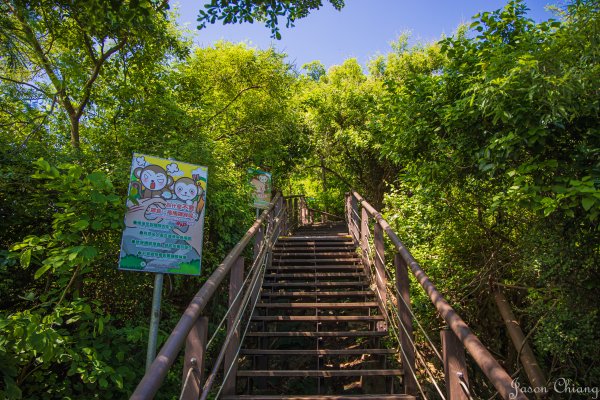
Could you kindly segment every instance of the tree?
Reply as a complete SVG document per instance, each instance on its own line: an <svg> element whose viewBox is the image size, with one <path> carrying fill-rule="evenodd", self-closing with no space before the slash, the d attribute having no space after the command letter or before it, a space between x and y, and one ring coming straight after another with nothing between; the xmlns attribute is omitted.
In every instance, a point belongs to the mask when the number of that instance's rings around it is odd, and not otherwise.
<svg viewBox="0 0 600 400"><path fill-rule="evenodd" d="M52 113L57 103L68 118L71 146L76 149L81 148L80 123L90 103L94 88L103 70L118 54L121 59L132 59L147 42L157 43L161 40L175 44L166 31L168 2L164 1L142 0L127 2L115 2L103 0L70 3L61 1L27 2L16 0L5 0L0 5L0 24L3 28L4 41L2 63L0 67L0 80L38 92L41 101Z"/></svg>
<svg viewBox="0 0 600 400"><path fill-rule="evenodd" d="M319 61L314 61L305 64L301 67L306 71L307 76L308 76L313 80L318 82L322 76L326 75L326 70L324 65Z"/></svg>
<svg viewBox="0 0 600 400"><path fill-rule="evenodd" d="M590 357L600 321L597 316L598 230L598 137L598 47L598 7L591 2L576 2L567 7L564 22L550 20L537 24L527 18L525 3L513 0L502 9L475 16L472 35L462 28L456 35L426 48L406 48L389 59L383 73L388 84L382 107L388 117L384 126L383 152L402 166L402 176L387 197L388 215L398 232L406 232L404 239L445 294L499 354L506 354L506 364L517 370L516 352L498 332L498 317L489 296L490 284L509 286L511 300L521 311L521 327L530 332L538 357L553 377L569 377L585 386L598 379L598 369Z"/></svg>
<svg viewBox="0 0 600 400"><path fill-rule="evenodd" d="M205 6L206 11L200 9L198 20L199 24L197 29L204 29L208 23L214 23L218 20L223 21L223 24L238 23L259 21L264 22L266 27L270 29L274 38L281 39L281 35L279 31L279 17L283 17L287 18L286 27L294 26L294 22L299 19L306 17L312 10L321 8L323 4L323 0L270 0L264 1L242 0L211 0L211 2ZM344 0L328 0L339 11L344 5Z"/></svg>
<svg viewBox="0 0 600 400"><path fill-rule="evenodd" d="M318 192L320 196L332 196L327 208L337 203L341 205L337 199L343 192L353 188L363 191L377 206L381 205L387 183L394 179L397 169L395 165L382 157L379 150L381 134L381 116L377 109L383 90L382 80L364 74L361 67L355 59L348 59L341 65L332 67L327 73L317 77L324 69L320 63L315 62L308 65L309 76L304 78L296 99L298 108L302 110L311 146L311 156L303 168L304 172L311 170L321 171L318 178L322 183L322 188ZM328 185L329 180L335 184Z"/></svg>

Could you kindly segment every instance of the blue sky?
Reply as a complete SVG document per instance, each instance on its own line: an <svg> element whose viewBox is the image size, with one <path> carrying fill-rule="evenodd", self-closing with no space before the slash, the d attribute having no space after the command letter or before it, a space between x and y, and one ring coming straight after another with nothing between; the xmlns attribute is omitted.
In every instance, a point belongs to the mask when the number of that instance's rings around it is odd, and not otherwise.
<svg viewBox="0 0 600 400"><path fill-rule="evenodd" d="M499 0L346 0L346 5L340 12L332 8L326 0L323 8L313 12L304 19L297 21L294 28L286 29L284 23L281 28L282 40L270 39L271 32L260 23L250 24L222 25L218 22L200 31L196 30L197 11L206 2L203 0L175 0L171 3L180 10L179 24L186 25L195 32L195 43L200 46L209 46L221 39L236 42L245 41L256 47L263 49L272 46L288 55L287 61L296 65L299 69L303 64L317 59L327 67L342 63L346 58L355 57L363 66L374 56L391 51L390 43L405 31L411 32L411 41L429 42L439 39L442 34L451 35L460 24L469 22L472 16L481 11L489 11L501 8L506 2ZM553 17L552 13L545 10L547 4L556 4L559 0L526 0L529 9L529 17L537 21L545 20Z"/></svg>

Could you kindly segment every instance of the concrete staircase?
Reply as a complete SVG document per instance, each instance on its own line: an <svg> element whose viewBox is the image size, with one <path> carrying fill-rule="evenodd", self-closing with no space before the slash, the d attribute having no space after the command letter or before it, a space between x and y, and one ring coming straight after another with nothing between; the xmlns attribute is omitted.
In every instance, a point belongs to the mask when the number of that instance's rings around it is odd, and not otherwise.
<svg viewBox="0 0 600 400"><path fill-rule="evenodd" d="M414 399L414 397L396 393L402 393L402 371L398 365L396 351L383 346L388 334L384 317L368 277L344 224L329 223L312 225L298 229L293 236L279 238L274 250L272 266L267 270L260 299L252 317L250 329L242 346L237 374L237 394L221 397L225 399L331 399Z"/></svg>

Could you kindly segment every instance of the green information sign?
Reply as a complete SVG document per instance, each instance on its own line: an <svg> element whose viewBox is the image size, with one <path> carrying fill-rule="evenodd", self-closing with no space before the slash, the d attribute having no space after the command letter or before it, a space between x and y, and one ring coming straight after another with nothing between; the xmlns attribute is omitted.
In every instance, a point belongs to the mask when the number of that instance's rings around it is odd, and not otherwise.
<svg viewBox="0 0 600 400"><path fill-rule="evenodd" d="M256 169L252 169L248 169L249 181L254 188L252 197L253 199L253 205L255 208L264 209L268 208L271 201L272 182L272 178L270 173Z"/></svg>

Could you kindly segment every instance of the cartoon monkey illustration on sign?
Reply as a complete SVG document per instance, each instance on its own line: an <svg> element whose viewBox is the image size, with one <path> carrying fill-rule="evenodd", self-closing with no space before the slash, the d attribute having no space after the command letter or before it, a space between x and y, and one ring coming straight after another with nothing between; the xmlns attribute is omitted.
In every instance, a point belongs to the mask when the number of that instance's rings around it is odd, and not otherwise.
<svg viewBox="0 0 600 400"><path fill-rule="evenodd" d="M204 206L204 189L192 179L187 177L183 177L178 179L175 183L173 187L175 196L189 205L193 204L197 206L195 211L199 216Z"/></svg>
<svg viewBox="0 0 600 400"><path fill-rule="evenodd" d="M174 185L174 194L180 199L186 202L186 204L192 204L193 200L198 194L198 187L192 178L184 177L177 180Z"/></svg>
<svg viewBox="0 0 600 400"><path fill-rule="evenodd" d="M169 187L173 182L173 178L167 174L167 172L161 167L157 165L149 165L144 167L139 167L134 170L134 175L141 181L141 185L137 182L133 184L137 188L141 198L145 199L157 197L162 197L166 199L171 198L171 193Z"/></svg>

